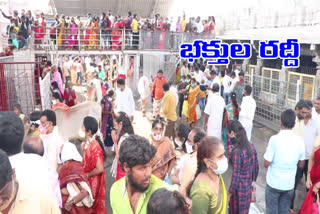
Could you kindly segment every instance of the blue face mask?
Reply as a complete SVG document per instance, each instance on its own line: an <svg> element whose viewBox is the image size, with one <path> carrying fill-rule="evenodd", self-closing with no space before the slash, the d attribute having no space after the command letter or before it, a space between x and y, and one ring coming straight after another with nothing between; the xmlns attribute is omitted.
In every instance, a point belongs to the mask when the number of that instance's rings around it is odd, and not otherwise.
<svg viewBox="0 0 320 214"><path fill-rule="evenodd" d="M195 83L191 83L191 87L195 87L196 84Z"/></svg>

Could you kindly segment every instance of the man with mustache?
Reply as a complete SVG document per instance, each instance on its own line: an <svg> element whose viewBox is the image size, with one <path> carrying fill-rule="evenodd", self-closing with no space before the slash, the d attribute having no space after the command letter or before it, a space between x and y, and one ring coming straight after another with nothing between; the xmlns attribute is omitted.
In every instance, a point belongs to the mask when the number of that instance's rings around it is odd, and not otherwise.
<svg viewBox="0 0 320 214"><path fill-rule="evenodd" d="M112 209L114 214L132 213L139 214L147 214L147 206L152 193L161 188L166 187L164 182L153 175L151 175L152 171L151 164L152 166L152 161L156 153L156 148L149 143L147 139L134 135L130 135L123 143L120 149L120 153L119 158L122 168L125 172L126 176L113 184L110 193L110 200Z"/></svg>

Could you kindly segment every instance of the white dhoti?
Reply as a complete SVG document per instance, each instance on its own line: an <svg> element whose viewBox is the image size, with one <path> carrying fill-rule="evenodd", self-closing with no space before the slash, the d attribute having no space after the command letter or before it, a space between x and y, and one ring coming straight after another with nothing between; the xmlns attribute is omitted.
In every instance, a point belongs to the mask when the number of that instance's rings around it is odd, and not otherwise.
<svg viewBox="0 0 320 214"><path fill-rule="evenodd" d="M212 137L216 137L221 140L222 135L221 128L212 128L209 126L208 125L207 135Z"/></svg>
<svg viewBox="0 0 320 214"><path fill-rule="evenodd" d="M239 120L242 125L244 128L246 132L248 140L251 141L251 135L253 124L253 122L251 121L243 120Z"/></svg>

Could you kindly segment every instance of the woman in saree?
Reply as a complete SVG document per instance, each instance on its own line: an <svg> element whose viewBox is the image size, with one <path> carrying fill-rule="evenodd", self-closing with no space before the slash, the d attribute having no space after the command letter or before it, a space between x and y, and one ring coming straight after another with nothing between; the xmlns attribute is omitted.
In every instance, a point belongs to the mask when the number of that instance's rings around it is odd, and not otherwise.
<svg viewBox="0 0 320 214"><path fill-rule="evenodd" d="M104 145L107 147L111 147L113 146L113 142L112 138L111 133L113 129L113 107L112 98L114 94L113 90L109 90L101 101L102 113L102 121L101 130L103 134L104 141Z"/></svg>
<svg viewBox="0 0 320 214"><path fill-rule="evenodd" d="M99 39L98 41L98 24L96 19L93 19L93 20L90 25L90 30L89 43L89 47L90 51L92 49L97 49Z"/></svg>
<svg viewBox="0 0 320 214"><path fill-rule="evenodd" d="M105 172L104 167L104 161L106 157L106 153L105 153L103 144L99 137L96 134L98 130L98 124L95 118L88 116L84 118L82 129L85 133L86 142L82 143L83 155L83 168L93 195L94 201L92 208L92 214L105 214L107 213L105 204L106 196Z"/></svg>
<svg viewBox="0 0 320 214"><path fill-rule="evenodd" d="M60 44L60 48L62 44L63 47L65 36L65 24L66 24L65 20L65 16L63 15L61 15L60 24L58 39L58 48Z"/></svg>
<svg viewBox="0 0 320 214"><path fill-rule="evenodd" d="M226 153L226 157L231 152L232 146L231 142L228 135L227 134L228 127L231 121L232 122L234 120L238 120L239 114L239 105L238 105L235 92L231 92L230 95L230 102L226 107L224 110L223 122L223 126L222 141L223 141Z"/></svg>
<svg viewBox="0 0 320 214"><path fill-rule="evenodd" d="M61 160L63 164L60 170L59 176L61 192L62 196L63 203L62 214L90 214L92 210L91 209L94 201L88 181L83 170L82 159L75 145L68 142L63 145L61 153Z"/></svg>
<svg viewBox="0 0 320 214"><path fill-rule="evenodd" d="M115 22L114 27L112 30L112 50L116 50L120 48L122 43L121 37L122 31L123 28L122 23L120 19L119 19Z"/></svg>
<svg viewBox="0 0 320 214"><path fill-rule="evenodd" d="M84 42L83 42L85 46L85 49L87 49L89 45L89 41L91 32L91 25L93 21L91 19L90 22L86 28L84 38Z"/></svg>
<svg viewBox="0 0 320 214"><path fill-rule="evenodd" d="M308 163L308 169L307 180L306 185L309 190L306 196L303 204L299 212L299 214L309 214L313 213L313 204L316 199L317 201L317 194L319 197L320 181L320 136L318 136L314 144L314 148L311 156Z"/></svg>
<svg viewBox="0 0 320 214"><path fill-rule="evenodd" d="M228 161L224 154L225 154L224 147L222 143L218 138L214 137L205 137L200 144L198 148L197 157L197 162L198 166L196 176L190 191L190 197L192 200L192 214L223 214L227 213L227 194L223 179L222 174L226 172L228 168Z"/></svg>
<svg viewBox="0 0 320 214"><path fill-rule="evenodd" d="M72 41L73 49L76 49L78 44L78 35L77 24L75 22L73 17L72 16L71 23L71 31Z"/></svg>
<svg viewBox="0 0 320 214"><path fill-rule="evenodd" d="M186 91L188 98L188 122L189 122L191 126L195 126L197 122L196 106L199 102L200 87L197 84L197 82L195 78L192 78L191 81L190 85L186 87L185 91Z"/></svg>
<svg viewBox="0 0 320 214"><path fill-rule="evenodd" d="M116 181L120 179L125 176L125 172L122 169L119 159L119 153L122 142L131 134L134 134L133 128L130 120L127 114L123 112L119 112L116 116L115 114L114 123L114 128L111 132L112 139L114 144L114 148L115 156L113 163L111 167L111 174L116 180Z"/></svg>
<svg viewBox="0 0 320 214"><path fill-rule="evenodd" d="M171 173L172 170L176 161L176 154L173 146L169 138L163 136L163 132L164 126L163 122L159 120L155 120L152 124L151 144L157 148L157 152L153 160L152 169L152 174L158 177L159 179L163 180L167 177L166 176L170 177Z"/></svg>

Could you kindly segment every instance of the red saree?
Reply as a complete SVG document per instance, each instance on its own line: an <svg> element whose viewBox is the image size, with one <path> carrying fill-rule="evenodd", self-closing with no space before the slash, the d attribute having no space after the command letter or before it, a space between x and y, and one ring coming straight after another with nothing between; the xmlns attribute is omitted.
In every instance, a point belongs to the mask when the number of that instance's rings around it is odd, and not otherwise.
<svg viewBox="0 0 320 214"><path fill-rule="evenodd" d="M93 206L92 205L93 214L105 214L107 213L106 209L105 200L105 173L104 170L102 174L89 178L89 182L88 182L91 189L94 200L95 200ZM91 172L94 169L99 157L104 163L104 157L103 152L99 144L95 139L94 141L90 142L89 146L85 149L83 154L84 172L87 173Z"/></svg>
<svg viewBox="0 0 320 214"><path fill-rule="evenodd" d="M312 212L314 199L316 199L316 197L314 193L313 192L314 185L318 183L320 180L320 147L318 147L314 154L314 164L310 172L310 177L313 185L309 190L307 194L303 204L299 212L299 214L311 214Z"/></svg>
<svg viewBox="0 0 320 214"><path fill-rule="evenodd" d="M66 187L68 183L72 183L83 182L81 181L88 183L88 182L83 171L83 166L81 162L75 161L70 161L63 165L62 167L59 175L60 185L60 189L62 189ZM85 206L75 206L75 204L70 212L69 212L64 209L62 209L62 214L90 214L92 213L92 209ZM68 196L62 194L63 205L67 202Z"/></svg>

